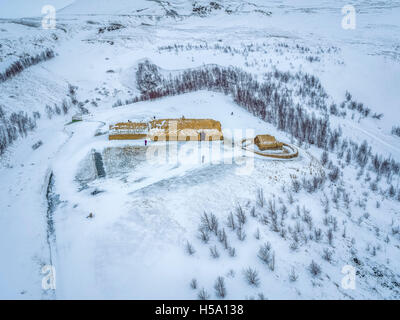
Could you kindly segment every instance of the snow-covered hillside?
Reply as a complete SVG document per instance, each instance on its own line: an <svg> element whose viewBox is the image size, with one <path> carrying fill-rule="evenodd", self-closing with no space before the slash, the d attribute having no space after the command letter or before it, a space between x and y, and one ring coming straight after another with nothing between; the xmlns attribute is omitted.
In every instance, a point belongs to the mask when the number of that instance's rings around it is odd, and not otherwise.
<svg viewBox="0 0 400 320"><path fill-rule="evenodd" d="M0 299L199 299L400 299L400 136L399 105L400 65L400 1L361 1L356 6L356 30L346 30L341 27L343 1L244 1L62 0L56 2L56 29L42 29L41 2L1 0L0 28L0 275ZM212 142L180 142L108 141L109 124L144 120L187 117L220 120L225 140ZM241 148L241 140L268 133L300 150L297 159L271 160ZM347 265L355 270L355 289L342 286ZM43 278L48 275L45 266L54 266L56 288L43 287Z"/></svg>

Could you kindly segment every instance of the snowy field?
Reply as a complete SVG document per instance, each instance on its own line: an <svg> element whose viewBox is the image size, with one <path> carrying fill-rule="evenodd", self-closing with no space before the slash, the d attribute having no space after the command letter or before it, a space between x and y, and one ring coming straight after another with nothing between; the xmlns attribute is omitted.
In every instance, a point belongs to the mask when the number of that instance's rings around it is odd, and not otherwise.
<svg viewBox="0 0 400 320"><path fill-rule="evenodd" d="M42 29L41 2L0 0L0 76L0 130L0 299L400 299L400 128L399 114L400 56L400 1L364 0L355 5L357 22L355 30L346 30L341 27L343 1L194 1L56 0L56 29ZM210 118L221 122L225 140L213 142L175 142L113 141L108 140L109 125L125 121L148 121L154 118L181 118ZM249 75L259 84L270 84L276 95L267 106L267 113L251 108L225 87L199 88L165 94L169 78L178 81L183 74L205 73L213 68ZM268 112L287 101L304 114L329 121L326 145L318 145L321 137L305 137L289 126L284 126ZM279 140L297 146L299 157L289 160L271 160L242 149L240 141L258 134L272 134ZM151 64L161 97L149 98L141 85L138 69L147 61ZM56 283L54 288L43 287L44 266L54 266ZM353 267L355 288L343 286L344 266ZM222 277L226 288L225 295L214 288L218 277ZM98 158L102 161L105 176L99 175ZM74 114L82 114L82 121L71 121ZM18 60L24 67L14 74ZM258 91L253 97L264 101ZM27 63L35 55L39 61ZM42 52L54 52L43 58Z"/></svg>

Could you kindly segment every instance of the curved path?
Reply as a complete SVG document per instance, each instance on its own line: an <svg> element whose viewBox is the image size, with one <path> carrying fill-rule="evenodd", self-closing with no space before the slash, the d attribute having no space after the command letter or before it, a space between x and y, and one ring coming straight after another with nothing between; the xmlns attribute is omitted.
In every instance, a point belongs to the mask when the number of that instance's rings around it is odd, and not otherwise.
<svg viewBox="0 0 400 320"><path fill-rule="evenodd" d="M283 142L283 146L291 150L291 152L289 153L283 153L279 154L273 153L266 153L254 150L254 149L247 148L250 144L254 144L254 140L252 139L245 139L241 141L242 147L245 151L250 151L258 155L270 158L279 159L290 159L295 158L297 157L299 152L297 148L291 145L284 143Z"/></svg>

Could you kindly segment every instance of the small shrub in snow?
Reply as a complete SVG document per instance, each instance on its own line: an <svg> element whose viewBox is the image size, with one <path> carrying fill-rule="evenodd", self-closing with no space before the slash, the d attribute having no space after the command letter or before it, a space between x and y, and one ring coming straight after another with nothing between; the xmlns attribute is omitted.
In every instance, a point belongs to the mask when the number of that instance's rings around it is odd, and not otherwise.
<svg viewBox="0 0 400 320"><path fill-rule="evenodd" d="M391 134L392 132L392 134L397 136L400 137L400 126L395 126L393 127L392 128Z"/></svg>
<svg viewBox="0 0 400 320"><path fill-rule="evenodd" d="M328 163L329 159L328 153L325 150L322 154L321 158L321 162L322 166L324 166Z"/></svg>
<svg viewBox="0 0 400 320"><path fill-rule="evenodd" d="M257 294L258 300L265 300L265 297L263 293L259 293Z"/></svg>
<svg viewBox="0 0 400 320"><path fill-rule="evenodd" d="M330 227L330 229L328 229L327 234L326 232L327 238L329 245L333 245L333 240L334 238L333 231Z"/></svg>
<svg viewBox="0 0 400 320"><path fill-rule="evenodd" d="M258 217L257 216L256 210L254 206L253 206L250 211L250 216L254 218Z"/></svg>
<svg viewBox="0 0 400 320"><path fill-rule="evenodd" d="M228 250L228 252L231 257L235 257L236 255L236 251L234 247L229 247Z"/></svg>
<svg viewBox="0 0 400 320"><path fill-rule="evenodd" d="M225 230L226 229L222 229L222 232L220 229L218 232L218 240L223 244L225 249L228 249L228 245L227 236Z"/></svg>
<svg viewBox="0 0 400 320"><path fill-rule="evenodd" d="M292 251L294 251L298 250L299 246L298 242L295 241L291 243L289 247Z"/></svg>
<svg viewBox="0 0 400 320"><path fill-rule="evenodd" d="M261 207L261 208L264 207L265 201L264 193L262 188L259 188L257 191L257 205Z"/></svg>
<svg viewBox="0 0 400 320"><path fill-rule="evenodd" d="M290 282L294 282L297 281L298 277L298 275L293 267L292 267L290 272L289 274L289 278Z"/></svg>
<svg viewBox="0 0 400 320"><path fill-rule="evenodd" d="M200 229L199 232L199 236L200 240L204 243L208 243L208 242L210 238L209 233L208 231L204 229Z"/></svg>
<svg viewBox="0 0 400 320"><path fill-rule="evenodd" d="M43 143L40 139L39 141L38 141L34 144L32 145L32 149L35 150L39 148Z"/></svg>
<svg viewBox="0 0 400 320"><path fill-rule="evenodd" d="M245 278L249 285L253 286L258 287L260 283L260 281L257 270L250 267L249 267L243 271Z"/></svg>
<svg viewBox="0 0 400 320"><path fill-rule="evenodd" d="M323 253L322 258L328 262L331 262L332 260L332 255L333 255L332 251L326 248L323 251Z"/></svg>
<svg viewBox="0 0 400 320"><path fill-rule="evenodd" d="M210 296L207 291L203 288L199 291L198 295L198 299L201 300L207 300L211 297Z"/></svg>
<svg viewBox="0 0 400 320"><path fill-rule="evenodd" d="M394 187L392 186L394 185L390 185L390 186L387 192L388 196L392 198L396 195L396 191Z"/></svg>
<svg viewBox="0 0 400 320"><path fill-rule="evenodd" d="M295 201L293 195L291 191L289 191L287 196L289 204L292 205L294 202Z"/></svg>
<svg viewBox="0 0 400 320"><path fill-rule="evenodd" d="M266 214L261 214L260 216L260 220L259 218L260 223L264 225L268 225L269 221L268 215Z"/></svg>
<svg viewBox="0 0 400 320"><path fill-rule="evenodd" d="M213 213L207 214L205 211L201 217L201 228L210 231L208 232L213 232L216 236L218 233L218 220L216 216Z"/></svg>
<svg viewBox="0 0 400 320"><path fill-rule="evenodd" d="M237 220L239 224L240 227L246 223L246 216L244 211L240 205L238 205L236 209L236 214Z"/></svg>
<svg viewBox="0 0 400 320"><path fill-rule="evenodd" d="M321 273L321 268L317 263L312 260L311 264L309 266L309 268L308 268L312 276L315 277L319 276Z"/></svg>
<svg viewBox="0 0 400 320"><path fill-rule="evenodd" d="M337 166L333 166L333 167L329 173L328 172L328 176L331 181L332 182L336 182L338 180L340 171L339 172L339 168Z"/></svg>
<svg viewBox="0 0 400 320"><path fill-rule="evenodd" d="M242 227L240 227L238 228L236 233L238 238L240 241L244 241L246 237L246 233L244 231Z"/></svg>
<svg viewBox="0 0 400 320"><path fill-rule="evenodd" d="M232 231L236 229L236 225L234 217L232 213L231 211L229 215L228 214L227 225Z"/></svg>
<svg viewBox="0 0 400 320"><path fill-rule="evenodd" d="M185 248L186 251L189 255L193 255L195 252L195 250L192 244L188 241L187 240Z"/></svg>
<svg viewBox="0 0 400 320"><path fill-rule="evenodd" d="M216 281L214 286L215 292L217 297L222 298L226 297L226 292L225 281L223 277L219 276Z"/></svg>
<svg viewBox="0 0 400 320"><path fill-rule="evenodd" d="M280 211L279 211L281 215L282 221L287 217L288 211L287 206L284 204L282 204L280 208Z"/></svg>
<svg viewBox="0 0 400 320"><path fill-rule="evenodd" d="M292 190L296 193L298 193L300 191L301 187L301 185L298 179L292 179Z"/></svg>
<svg viewBox="0 0 400 320"><path fill-rule="evenodd" d="M271 245L268 241L267 243L264 243L260 248L258 252L258 256L261 261L269 267L269 269L273 271L275 267L275 256L274 251L273 253L271 249Z"/></svg>
<svg viewBox="0 0 400 320"><path fill-rule="evenodd" d="M190 283L190 287L194 290L197 289L198 283L197 285L197 280L194 278L193 278Z"/></svg>
<svg viewBox="0 0 400 320"><path fill-rule="evenodd" d="M275 199L271 200L269 200L268 203L267 211L270 216L273 217L271 216L276 216L277 212L276 207Z"/></svg>
<svg viewBox="0 0 400 320"><path fill-rule="evenodd" d="M273 252L271 258L271 260L268 266L271 271L274 271L275 269L275 252Z"/></svg>
<svg viewBox="0 0 400 320"><path fill-rule="evenodd" d="M314 238L316 242L318 242L322 239L323 235L322 236L322 231L319 227L318 229L314 229Z"/></svg>
<svg viewBox="0 0 400 320"><path fill-rule="evenodd" d="M210 253L211 257L215 259L219 258L219 256L220 256L217 248L215 244L214 246L210 247Z"/></svg>

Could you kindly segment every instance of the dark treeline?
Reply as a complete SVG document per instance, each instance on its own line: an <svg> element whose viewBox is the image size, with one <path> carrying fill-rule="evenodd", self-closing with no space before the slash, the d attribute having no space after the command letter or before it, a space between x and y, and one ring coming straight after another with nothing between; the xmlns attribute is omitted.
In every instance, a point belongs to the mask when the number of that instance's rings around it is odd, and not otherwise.
<svg viewBox="0 0 400 320"><path fill-rule="evenodd" d="M0 104L0 157L9 146L20 137L26 137L28 133L36 128L36 121L42 117L39 111L34 111L31 117L25 112L21 111L17 113L13 112L8 117ZM58 104L55 103L53 106L47 105L45 107L45 113L48 119L51 119L56 116L67 115L74 106L80 113L85 114L89 112L87 108L85 108L83 102L79 102L76 95L78 87L69 84L68 89L67 98L65 98Z"/></svg>
<svg viewBox="0 0 400 320"><path fill-rule="evenodd" d="M47 49L41 53L34 56L29 56L21 58L10 65L4 72L0 73L0 83L5 81L8 80L21 72L25 69L29 67L37 64L44 61L51 59L55 57L55 53L51 49Z"/></svg>
<svg viewBox="0 0 400 320"><path fill-rule="evenodd" d="M392 134L397 136L400 137L400 126L393 126L391 132Z"/></svg>
<svg viewBox="0 0 400 320"><path fill-rule="evenodd" d="M132 103L149 100L201 90L211 90L231 95L236 103L263 120L290 134L300 145L304 143L337 153L339 159L345 158L345 163L348 165L352 163L363 170L368 169L376 173L378 179L384 174L390 181L393 174L400 174L400 164L390 158L384 158L378 154L373 155L370 147L365 140L361 145L350 139L342 139L341 129L331 129L329 118L331 111L328 105L327 95L318 78L301 72L295 73L276 71L264 74L264 82L258 81L254 76L238 68L213 65L204 66L196 69L189 69L175 75L163 76L156 65L152 64L148 61L140 62L136 76L137 87L141 91L141 95L125 102ZM360 104L354 108L366 117L371 112ZM299 103L295 103L293 97L300 98L303 104L315 111L311 113ZM286 84L290 82L294 83L295 90L289 88ZM351 97L348 93L346 100L351 104ZM115 105L121 105L122 101Z"/></svg>
<svg viewBox="0 0 400 320"><path fill-rule="evenodd" d="M380 120L383 116L383 114L378 114L376 113L372 114L370 108L364 106L364 104L356 101L352 99L352 95L347 91L346 90L345 99L342 103L341 103L339 107L335 104L330 105L330 114L337 116L346 117L347 114L345 109L349 110L350 111L357 112L361 115L359 116L366 118L370 116L373 118Z"/></svg>
<svg viewBox="0 0 400 320"><path fill-rule="evenodd" d="M324 113L327 109L325 100L327 96L317 78L306 74L298 73L294 75L290 73L275 71L265 75L267 81L260 83L252 75L237 68L230 67L224 68L217 66L205 66L201 68L187 70L173 77L166 79L159 74L157 67L146 61L139 66L137 73L137 85L143 96L135 100L150 100L165 96L175 95L205 89L232 95L236 103L243 107L254 115L275 126L280 130L287 132L301 143L307 143L315 145L321 148L328 148L329 142L333 147L338 143L339 131L329 129L329 116L318 117L306 111L302 106L293 102L291 91L284 84L293 79L298 80L301 84L298 88L298 95L308 98L308 104ZM329 138L333 138L332 142Z"/></svg>
<svg viewBox="0 0 400 320"><path fill-rule="evenodd" d="M29 131L33 130L37 127L36 120L40 119L41 115L38 111L33 112L31 117L25 112L21 111L17 113L14 112L7 116L2 107L0 104L0 157L9 146L20 137L26 137ZM74 104L75 93L76 87L70 86L69 89L69 94L70 99L63 99L61 103L53 106L46 105L45 110L46 114L49 119L53 119L53 116L66 115ZM80 111L82 112L87 109L78 105Z"/></svg>
<svg viewBox="0 0 400 320"><path fill-rule="evenodd" d="M26 112L22 112L17 113L13 112L8 118L0 105L0 155L2 155L7 147L11 144L19 137L26 137L27 133L32 130L36 128L36 120L40 118L40 113L34 112L32 117L29 117Z"/></svg>

